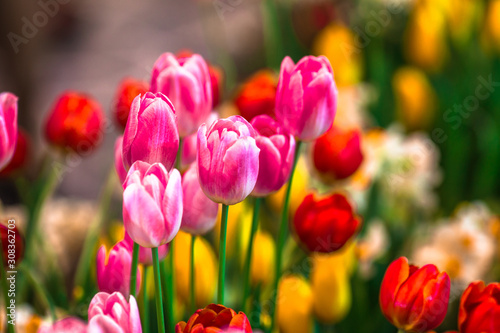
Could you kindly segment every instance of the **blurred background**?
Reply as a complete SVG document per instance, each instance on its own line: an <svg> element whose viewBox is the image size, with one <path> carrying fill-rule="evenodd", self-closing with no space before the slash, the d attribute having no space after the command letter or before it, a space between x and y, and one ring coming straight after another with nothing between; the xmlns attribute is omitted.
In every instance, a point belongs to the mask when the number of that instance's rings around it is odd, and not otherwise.
<svg viewBox="0 0 500 333"><path fill-rule="evenodd" d="M82 91L95 98L106 112L107 124L103 143L89 156L63 162L63 176L56 192L56 198L76 201L69 207L59 200L50 207L60 215L43 218L42 225L51 225L60 232L50 240L67 250L69 234L73 243L61 262L67 275L73 276L77 270L74 258L79 254L102 187L113 164L113 145L121 130L116 126L113 111L118 84L126 77L149 81L154 62L164 52L192 51L200 54L222 72L219 112L223 114L239 113L249 119L260 113L273 114L273 102L281 60L288 54L295 62L309 54L326 56L331 62L339 92L339 104L335 125L341 128L353 128L361 133L362 165L346 180L333 184L316 177L308 149L301 163L297 190L313 188L322 193L341 188L351 195L366 223L361 239L355 250L359 265L357 273L349 273L357 308L338 317L338 331L377 332L391 329L377 310L378 288L387 264L402 253L418 263L435 262L438 267L453 272L455 311L461 291L473 279L498 280L498 241L500 222L496 217L500 208L500 0L291 0L105 1L53 0L0 2L0 91L11 91L19 97L19 123L28 136L27 151L18 170L29 184L37 177L47 145L44 138L45 119L60 94L67 90ZM0 199L8 209L15 209L23 196L18 178L5 172L0 179ZM455 327L456 312L444 324L445 329ZM367 314L373 319L368 326L355 320ZM270 217L265 228L272 235L277 229ZM72 230L68 231L64 219L73 215ZM68 294L73 293L74 284L67 282ZM117 205L114 216L119 220L121 208ZM114 201L119 202L121 193L115 193ZM438 244L448 237L450 244Z"/></svg>

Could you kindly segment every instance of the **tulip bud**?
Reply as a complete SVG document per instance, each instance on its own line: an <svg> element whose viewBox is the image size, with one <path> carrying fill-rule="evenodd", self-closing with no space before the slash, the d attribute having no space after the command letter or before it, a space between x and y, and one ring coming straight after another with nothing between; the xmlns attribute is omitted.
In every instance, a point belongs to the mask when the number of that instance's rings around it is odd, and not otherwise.
<svg viewBox="0 0 500 333"><path fill-rule="evenodd" d="M104 116L101 107L95 100L81 93L69 91L64 93L60 96L48 117L45 129L45 134L49 143L60 148L81 154L88 154L102 142L104 125Z"/></svg>
<svg viewBox="0 0 500 333"><path fill-rule="evenodd" d="M187 323L183 321L178 323L175 328L175 333L217 332L223 332L222 329L226 332L237 333L251 333L252 331L250 324L246 315L242 312L237 313L233 310L222 305L210 304L203 309L197 310L189 319Z"/></svg>
<svg viewBox="0 0 500 333"><path fill-rule="evenodd" d="M151 266L153 263L152 252L151 248L147 248L145 247L139 246L139 263L140 263L146 266ZM169 249L170 243L162 245L158 248L159 261L163 260L167 256ZM125 232L124 241L130 249L133 249L134 242L128 234L129 233Z"/></svg>
<svg viewBox="0 0 500 333"><path fill-rule="evenodd" d="M157 163L162 163L165 168L169 171L173 167L179 147L179 136L176 124L175 113L174 107L168 98L164 95L160 93L153 94L149 92L142 96L137 96L134 100L131 107L128 121L124 132L123 141L123 160L124 164L127 169L137 161L142 161L150 164Z"/></svg>
<svg viewBox="0 0 500 333"><path fill-rule="evenodd" d="M131 78L126 78L121 81L116 92L115 99L113 103L112 111L115 118L116 123L124 130L126 126L129 115L130 110L134 99L139 95L143 95L149 91L149 85L147 82L138 80Z"/></svg>
<svg viewBox="0 0 500 333"><path fill-rule="evenodd" d="M470 284L463 294L460 301L459 317L458 322L460 332L464 333L475 332L484 332L493 333L500 332L500 283L490 283L487 287L483 281L475 281Z"/></svg>
<svg viewBox="0 0 500 333"><path fill-rule="evenodd" d="M252 192L254 196L262 197L267 195L280 189L289 179L295 154L295 138L289 134L275 121L270 117L266 115L262 115L254 118L251 123L257 132L256 141L256 146L260 149L259 158L259 174L254 188Z"/></svg>
<svg viewBox="0 0 500 333"><path fill-rule="evenodd" d="M212 247L208 241L202 237L197 237L195 243L194 268L195 266L195 301L197 306L203 306L209 303L214 298L217 282L217 257ZM177 294L184 304L189 304L190 300L190 263L189 259L191 256L191 235L181 231L177 235L174 243L175 279L175 283Z"/></svg>
<svg viewBox="0 0 500 333"><path fill-rule="evenodd" d="M125 296L129 297L130 285L132 257L132 248L125 241L121 241L114 245L110 251L108 256L106 256L106 250L105 246L101 246L98 251L96 263L97 283L100 291L105 292L112 293L116 291L121 293ZM141 276L138 269L136 290L140 290Z"/></svg>
<svg viewBox="0 0 500 333"><path fill-rule="evenodd" d="M88 318L89 322L88 327L88 332L107 332L140 333L142 332L140 317L136 299L132 296L128 297L129 301L120 293L116 292L111 294L100 292L95 295L90 303L88 311Z"/></svg>
<svg viewBox="0 0 500 333"><path fill-rule="evenodd" d="M359 130L353 129L350 130L332 126L329 130L315 141L313 145L313 164L321 179L327 183L330 183L336 180L342 180L352 175L359 167L363 160L363 155L361 149L361 135Z"/></svg>
<svg viewBox="0 0 500 333"><path fill-rule="evenodd" d="M244 118L250 121L255 117L259 115L263 115L274 116L275 112L275 104L277 85L277 80L274 74L271 70L260 70L247 80L241 87L235 98L234 102L240 113Z"/></svg>
<svg viewBox="0 0 500 333"><path fill-rule="evenodd" d="M205 61L200 55L196 54L189 57L176 58L172 53L164 53L159 57L155 63L152 71L151 86L151 91L156 92L161 92L167 96L176 108L178 129L180 137L184 137L196 132L198 128L207 117L212 109L212 89L211 80L207 65Z"/></svg>
<svg viewBox="0 0 500 333"><path fill-rule="evenodd" d="M259 150L255 141L256 131L242 116L232 116L226 119L221 119L214 123L207 131L207 125L202 125L198 131L198 140L197 144L198 152L197 158L199 179L202 190L211 200L228 205L232 205L242 201L250 194L254 187L257 179L259 168Z"/></svg>
<svg viewBox="0 0 500 333"><path fill-rule="evenodd" d="M361 225L361 221L359 217L355 216L354 210L345 196L341 194L336 193L324 198L317 198L313 193L306 196L296 212L293 222L293 228L300 244L307 250L311 252L320 252L329 253L340 249L356 234Z"/></svg>
<svg viewBox="0 0 500 333"><path fill-rule="evenodd" d="M310 285L308 283L304 278L298 276L290 275L282 278L279 284L276 308L278 325L280 333L313 333L313 319L312 315L313 297Z"/></svg>
<svg viewBox="0 0 500 333"><path fill-rule="evenodd" d="M439 273L435 265L429 264L420 268L409 264L407 258L401 257L391 263L387 269L380 288L380 307L385 317L394 325L399 329L410 332L426 332L435 328L441 324L446 315L448 305L450 289L450 280L448 275L444 272Z"/></svg>
<svg viewBox="0 0 500 333"><path fill-rule="evenodd" d="M197 166L194 162L182 178L183 202L183 213L181 225L181 229L184 231L194 235L200 235L204 234L213 228L216 222L218 210L218 204L209 199L203 192L199 184Z"/></svg>
<svg viewBox="0 0 500 333"><path fill-rule="evenodd" d="M133 164L123 185L124 189L123 198L123 218L126 231L134 242L144 247L155 248L170 242L176 235L180 227L183 209L182 198L181 175L175 168L169 173L162 164L156 163L151 165L147 163L138 161Z"/></svg>
<svg viewBox="0 0 500 333"><path fill-rule="evenodd" d="M17 104L17 97L11 93L5 92L0 94L0 170L2 170L10 161L13 157L16 145L18 129L17 122L18 107Z"/></svg>
<svg viewBox="0 0 500 333"><path fill-rule="evenodd" d="M26 132L19 128L17 137L17 141L14 153L9 163L5 166L3 170L0 171L0 176L7 176L13 173L22 169L26 162L28 158L28 151L29 146L28 135Z"/></svg>
<svg viewBox="0 0 500 333"><path fill-rule="evenodd" d="M308 56L303 58L295 65L289 57L285 57L281 65L280 76L277 89L276 100L276 118L291 134L302 140L314 140L328 130L332 124L336 113L337 99L337 90L331 66L327 58L323 56L318 57Z"/></svg>

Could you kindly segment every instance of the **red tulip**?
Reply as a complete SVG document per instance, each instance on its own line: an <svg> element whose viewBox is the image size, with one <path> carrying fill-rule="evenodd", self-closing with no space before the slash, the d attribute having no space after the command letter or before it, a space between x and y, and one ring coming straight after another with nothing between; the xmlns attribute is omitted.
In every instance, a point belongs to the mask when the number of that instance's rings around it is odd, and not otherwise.
<svg viewBox="0 0 500 333"><path fill-rule="evenodd" d="M401 257L390 264L383 279L380 291L380 296L379 300L381 309L384 315L393 325L402 330L409 332L425 332L434 329L440 325L444 319L447 312L450 290L450 279L446 272L439 272L435 265L429 264L419 268L413 265L409 265L407 258Z"/></svg>
<svg viewBox="0 0 500 333"><path fill-rule="evenodd" d="M296 211L293 223L295 233L301 245L310 252L318 252L329 253L339 249L356 234L361 225L361 219L355 215L353 208L344 195L336 193L324 198L317 199L313 193L306 196L301 204Z"/></svg>
<svg viewBox="0 0 500 333"><path fill-rule="evenodd" d="M18 230L15 224L15 219L8 220L8 225L0 224L0 236L2 244L2 253L5 267L7 271L14 270L14 267L19 264L22 259L24 255L24 240L22 236Z"/></svg>
<svg viewBox="0 0 500 333"><path fill-rule="evenodd" d="M461 333L496 333L500 332L500 283L492 283L485 287L484 281L475 281L470 284L461 297L459 313L459 328Z"/></svg>
<svg viewBox="0 0 500 333"><path fill-rule="evenodd" d="M250 122L256 116L265 114L274 117L275 102L277 86L277 81L272 71L268 70L261 70L256 73L242 85L234 101L241 115Z"/></svg>
<svg viewBox="0 0 500 333"><path fill-rule="evenodd" d="M9 163L5 167L5 168L0 171L0 176L7 176L16 171L20 170L25 164L28 157L29 143L28 138L28 134L23 130L19 128L18 130L17 141L13 156Z"/></svg>
<svg viewBox="0 0 500 333"><path fill-rule="evenodd" d="M113 105L112 111L116 121L123 131L126 126L131 106L134 99L139 95L143 95L149 91L149 83L144 81L133 79L135 78L126 78L122 80L118 87Z"/></svg>
<svg viewBox="0 0 500 333"><path fill-rule="evenodd" d="M182 321L177 324L175 328L175 333L220 333L224 332L239 333L251 333L252 331L250 324L246 315L242 312L236 313L235 311L222 305L211 304L202 309L197 310L190 318L187 323Z"/></svg>
<svg viewBox="0 0 500 333"><path fill-rule="evenodd" d="M104 121L103 113L99 104L91 98L83 94L69 91L61 95L57 101L48 118L45 129L45 134L48 141L55 146L75 152L83 154L88 152L99 145L102 141Z"/></svg>
<svg viewBox="0 0 500 333"><path fill-rule="evenodd" d="M313 160L315 168L323 180L327 182L344 179L352 175L359 167L363 161L363 157L360 144L360 134L359 130L353 129L343 129L333 126L328 131L316 140L313 146Z"/></svg>

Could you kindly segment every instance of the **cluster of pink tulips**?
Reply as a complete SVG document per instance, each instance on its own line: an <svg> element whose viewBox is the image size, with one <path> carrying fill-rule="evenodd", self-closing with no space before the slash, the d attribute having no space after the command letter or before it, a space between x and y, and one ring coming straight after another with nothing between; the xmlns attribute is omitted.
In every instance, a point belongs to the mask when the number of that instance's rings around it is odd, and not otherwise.
<svg viewBox="0 0 500 333"><path fill-rule="evenodd" d="M126 233L124 239L113 246L108 253L104 245L97 253L97 283L100 291L91 302L88 311L88 323L69 317L56 322L50 327L44 326L41 332L142 332L141 323L135 296L141 288L141 275L138 270L138 263L154 267L158 330L165 332L163 298L167 300L167 312L172 312L174 304L170 277L172 271L161 272L159 262L174 250L171 245L180 229L191 234L193 243L197 235L205 234L215 226L218 210L218 204L222 204L219 261L218 305L211 305L197 313L188 323L177 323L176 332L218 332L226 328L233 332L251 332L250 325L243 313L238 314L224 307L225 265L225 253L228 207L242 201L249 196L259 199L276 191L292 179L301 143L316 139L331 127L336 113L337 91L330 62L324 57L307 56L295 64L288 56L283 60L276 98L276 120L267 115L257 116L250 123L239 115L220 119L212 113L213 99L210 75L207 62L198 54L178 57L168 52L158 58L152 71L149 91L137 95L131 103L123 135L117 139L115 146L115 168L123 187L123 220ZM5 92L1 97L0 120L0 167L4 167L12 156L16 140L16 97ZM277 289L281 266L281 254L288 226L290 184L284 204L277 259L278 264L275 285ZM77 149L78 137L62 133L52 142L73 150ZM230 319L206 320L210 312L222 319L229 315ZM254 235L253 231L249 243L251 248ZM246 260L251 262L251 250ZM199 324L196 318L205 318Z"/></svg>

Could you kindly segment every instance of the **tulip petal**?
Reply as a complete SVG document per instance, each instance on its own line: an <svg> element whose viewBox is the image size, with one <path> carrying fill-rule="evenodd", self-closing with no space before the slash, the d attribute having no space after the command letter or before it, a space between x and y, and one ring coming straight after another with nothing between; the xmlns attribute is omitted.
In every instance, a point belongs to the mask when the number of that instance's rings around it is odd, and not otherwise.
<svg viewBox="0 0 500 333"><path fill-rule="evenodd" d="M401 257L391 263L387 269L382 282L380 290L380 306L384 315L391 323L396 324L393 322L394 304L399 290L401 286L407 279L409 275L409 266L407 258Z"/></svg>

